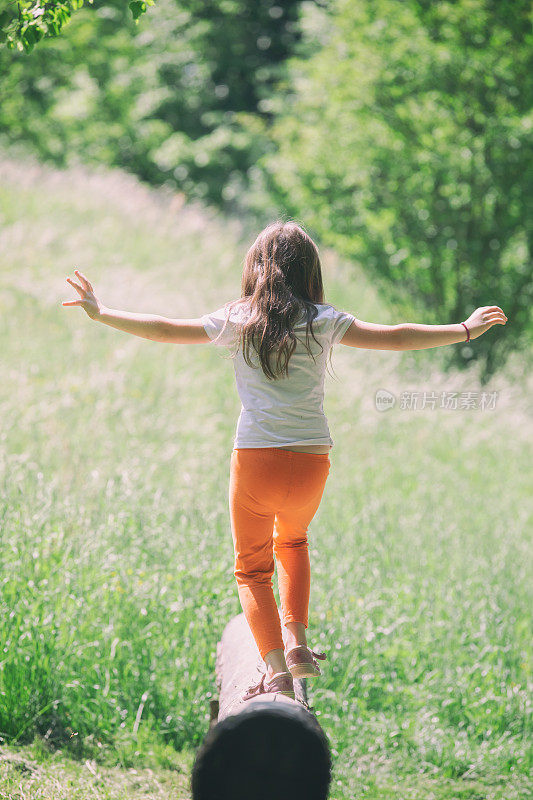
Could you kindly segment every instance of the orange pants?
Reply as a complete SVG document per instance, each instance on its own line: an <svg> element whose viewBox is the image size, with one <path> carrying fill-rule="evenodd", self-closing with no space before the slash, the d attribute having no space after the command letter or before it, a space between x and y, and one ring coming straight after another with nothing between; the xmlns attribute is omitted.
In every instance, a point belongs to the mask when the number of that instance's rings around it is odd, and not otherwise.
<svg viewBox="0 0 533 800"><path fill-rule="evenodd" d="M308 526L318 509L330 468L329 453L317 454L273 448L240 448L232 450L229 489L230 518L235 555L234 570L241 605L262 658L272 649L284 649L279 615L272 587L275 554L283 624L300 621L308 628L308 611L310 591L310 566L307 535Z"/></svg>

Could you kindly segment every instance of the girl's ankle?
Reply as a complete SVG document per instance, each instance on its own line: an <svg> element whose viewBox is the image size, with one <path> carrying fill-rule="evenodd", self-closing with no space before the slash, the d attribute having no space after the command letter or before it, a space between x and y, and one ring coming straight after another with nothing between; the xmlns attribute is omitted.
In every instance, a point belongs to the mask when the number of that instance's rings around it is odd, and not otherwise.
<svg viewBox="0 0 533 800"><path fill-rule="evenodd" d="M301 646L307 647L307 642L305 641L301 641L290 639L288 639L285 647L285 651L287 651L296 647Z"/></svg>
<svg viewBox="0 0 533 800"><path fill-rule="evenodd" d="M274 675L279 673L282 672L289 672L286 666L284 670L278 669L280 670L275 670L271 667L268 664L265 671L267 681L271 680Z"/></svg>
<svg viewBox="0 0 533 800"><path fill-rule="evenodd" d="M295 647L302 646L307 647L306 633L306 629L304 624L300 622L291 622L285 622L286 636L285 652L286 651Z"/></svg>

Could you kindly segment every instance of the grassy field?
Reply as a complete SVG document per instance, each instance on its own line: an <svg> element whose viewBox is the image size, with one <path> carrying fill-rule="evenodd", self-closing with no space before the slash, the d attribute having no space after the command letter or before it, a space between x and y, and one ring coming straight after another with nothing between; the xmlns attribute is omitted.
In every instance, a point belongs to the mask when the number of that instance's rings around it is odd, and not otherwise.
<svg viewBox="0 0 533 800"><path fill-rule="evenodd" d="M183 206L181 197L151 192L120 172L58 171L0 158L0 531L0 798L189 798L188 779L195 751L207 731L209 698L214 694L215 646L227 621L240 610L234 577L227 494L230 454L239 406L229 357L212 345L175 346L145 341L91 321L80 308L63 308L60 301L77 296L65 280L79 266L107 306L179 317L195 317L239 296L242 259L252 236L239 222L219 218L201 208ZM327 376L325 409L333 436L332 466L322 505L309 530L312 577L309 643L328 652L323 678L312 686L312 703L331 744L334 761L332 800L408 798L414 800L509 800L531 796L531 453L532 417L526 401L532 387L519 361L482 389L498 393L494 408L401 408L401 392L481 392L476 373L443 375L439 349L409 354L337 347L332 358L337 379ZM402 322L380 301L360 270L323 253L326 299L366 320ZM385 413L375 409L375 392L382 387L396 394L397 404ZM504 335L497 325L486 336Z"/></svg>

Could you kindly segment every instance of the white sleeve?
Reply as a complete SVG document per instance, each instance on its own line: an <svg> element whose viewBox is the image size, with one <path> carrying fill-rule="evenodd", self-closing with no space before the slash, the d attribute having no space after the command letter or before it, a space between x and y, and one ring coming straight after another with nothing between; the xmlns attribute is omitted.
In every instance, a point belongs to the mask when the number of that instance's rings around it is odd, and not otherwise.
<svg viewBox="0 0 533 800"><path fill-rule="evenodd" d="M331 346L340 341L351 324L356 319L353 315L347 312L335 310L334 308L332 316L331 337L330 342Z"/></svg>
<svg viewBox="0 0 533 800"><path fill-rule="evenodd" d="M219 346L229 346L234 342L235 325L233 321L229 320L225 326L226 317L229 312L225 306L213 312L205 314L201 318L202 323L206 332L213 343ZM219 334L223 331L222 335L219 338Z"/></svg>

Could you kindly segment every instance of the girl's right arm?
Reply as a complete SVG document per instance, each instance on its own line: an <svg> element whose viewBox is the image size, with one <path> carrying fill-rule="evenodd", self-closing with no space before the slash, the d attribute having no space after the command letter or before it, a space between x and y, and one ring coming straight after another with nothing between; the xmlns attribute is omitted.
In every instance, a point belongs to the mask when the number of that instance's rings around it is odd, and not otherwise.
<svg viewBox="0 0 533 800"><path fill-rule="evenodd" d="M99 321L117 329L152 341L181 344L206 343L212 341L202 325L202 318L186 319L172 319L159 315L129 312L119 310L106 307L99 301L94 292L92 285L78 269L74 271L80 281L80 285L68 277L65 279L80 293L80 299L62 302L62 306L81 306L91 319Z"/></svg>
<svg viewBox="0 0 533 800"><path fill-rule="evenodd" d="M403 323L396 325L385 325L370 323L356 319L349 327L340 342L351 347L385 350L412 350L429 348L467 341L467 331L462 323L443 325L427 325L415 323ZM465 322L470 334L470 339L474 339L480 336L495 324L506 324L507 318L502 309L496 306L488 306L477 308Z"/></svg>

